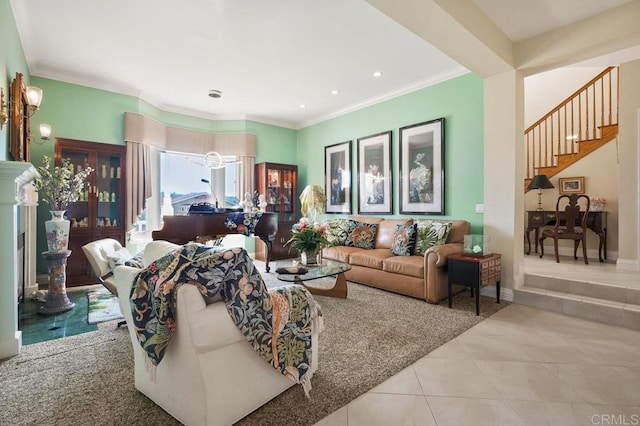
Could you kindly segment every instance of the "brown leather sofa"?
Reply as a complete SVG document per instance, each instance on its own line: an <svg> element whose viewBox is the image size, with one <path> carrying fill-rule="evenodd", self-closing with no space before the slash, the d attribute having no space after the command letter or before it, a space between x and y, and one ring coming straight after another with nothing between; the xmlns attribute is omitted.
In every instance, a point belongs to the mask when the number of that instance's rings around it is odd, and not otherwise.
<svg viewBox="0 0 640 426"><path fill-rule="evenodd" d="M347 280L423 299L430 303L436 304L447 297L447 256L463 251L464 234L469 234L469 222L462 220L437 220L441 222L451 222L452 226L445 244L433 246L426 251L424 255L395 256L390 249L397 225L412 225L412 218L390 219L374 217L355 216L351 219L378 225L374 249L365 249L338 245L324 248L322 254L323 258L349 263L353 268L345 274Z"/></svg>

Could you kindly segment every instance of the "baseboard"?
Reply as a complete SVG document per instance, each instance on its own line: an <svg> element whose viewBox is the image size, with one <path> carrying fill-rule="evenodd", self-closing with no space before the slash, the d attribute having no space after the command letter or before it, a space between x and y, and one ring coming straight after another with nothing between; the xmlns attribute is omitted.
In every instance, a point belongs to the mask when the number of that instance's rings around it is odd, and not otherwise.
<svg viewBox="0 0 640 426"><path fill-rule="evenodd" d="M500 300L508 301L513 303L513 290L510 288L501 288L500 295ZM481 288L481 295L489 297L496 298L496 286L486 286Z"/></svg>
<svg viewBox="0 0 640 426"><path fill-rule="evenodd" d="M640 271L640 265L638 260L628 259L617 259L616 264L616 269L622 271Z"/></svg>
<svg viewBox="0 0 640 426"><path fill-rule="evenodd" d="M19 355L22 344L21 336L22 338L22 332L18 330L15 334L14 338L7 339L0 341L0 359L4 359L9 358L14 356Z"/></svg>

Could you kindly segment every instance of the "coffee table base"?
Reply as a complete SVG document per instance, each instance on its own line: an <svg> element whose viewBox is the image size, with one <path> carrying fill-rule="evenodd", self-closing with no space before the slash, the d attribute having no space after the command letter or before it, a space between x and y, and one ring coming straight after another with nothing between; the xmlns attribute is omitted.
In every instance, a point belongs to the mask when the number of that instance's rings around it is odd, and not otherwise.
<svg viewBox="0 0 640 426"><path fill-rule="evenodd" d="M348 294L346 279L344 273L340 273L336 275L336 280L335 285L331 288L321 288L310 286L306 284L301 280L296 280L295 283L302 285L313 295L319 295L338 298L347 298L347 292Z"/></svg>

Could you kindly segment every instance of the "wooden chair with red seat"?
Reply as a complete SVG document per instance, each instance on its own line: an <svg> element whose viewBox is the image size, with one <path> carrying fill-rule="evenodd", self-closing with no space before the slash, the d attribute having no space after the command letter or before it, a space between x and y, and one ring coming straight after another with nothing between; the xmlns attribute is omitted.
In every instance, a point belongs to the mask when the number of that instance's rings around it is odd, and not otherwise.
<svg viewBox="0 0 640 426"><path fill-rule="evenodd" d="M574 241L574 259L578 260L577 253L578 246L582 241L583 255L585 264L588 264L586 241L587 219L590 206L590 200L588 196L583 194L559 195L556 205L556 216L554 228L543 230L539 239L541 250L540 257L544 257L544 249L543 240L546 238L553 238L556 262L560 264L558 249L558 240L567 239Z"/></svg>

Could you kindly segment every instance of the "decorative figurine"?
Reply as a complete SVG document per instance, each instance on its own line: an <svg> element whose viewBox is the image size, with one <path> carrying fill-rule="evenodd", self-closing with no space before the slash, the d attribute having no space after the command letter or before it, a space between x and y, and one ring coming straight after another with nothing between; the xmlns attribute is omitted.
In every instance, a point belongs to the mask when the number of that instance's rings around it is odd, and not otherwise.
<svg viewBox="0 0 640 426"><path fill-rule="evenodd" d="M243 202L241 203L244 212L251 212L254 206L253 202L251 198L251 193L246 191Z"/></svg>
<svg viewBox="0 0 640 426"><path fill-rule="evenodd" d="M264 212L266 212L266 208L268 204L266 200L266 198L264 194L260 194L258 198L258 205L259 211Z"/></svg>

